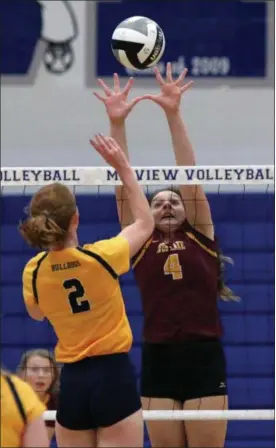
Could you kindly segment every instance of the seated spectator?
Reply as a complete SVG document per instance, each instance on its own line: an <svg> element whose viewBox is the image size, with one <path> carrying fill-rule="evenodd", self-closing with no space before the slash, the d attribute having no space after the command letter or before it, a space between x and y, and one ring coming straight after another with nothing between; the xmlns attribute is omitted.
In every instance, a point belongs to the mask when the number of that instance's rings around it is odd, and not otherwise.
<svg viewBox="0 0 276 448"><path fill-rule="evenodd" d="M29 383L36 392L43 403L44 403L48 410L56 410L57 408L59 373L59 368L53 356L50 351L43 349L35 349L26 352L23 354L18 367L18 373L20 377ZM55 421L46 421L46 424L50 441L52 440L55 430Z"/></svg>

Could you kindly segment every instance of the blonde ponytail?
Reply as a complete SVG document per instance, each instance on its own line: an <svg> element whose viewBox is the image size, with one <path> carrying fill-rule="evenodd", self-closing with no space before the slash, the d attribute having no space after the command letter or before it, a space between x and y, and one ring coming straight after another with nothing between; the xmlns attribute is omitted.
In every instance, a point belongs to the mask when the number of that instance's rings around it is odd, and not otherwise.
<svg viewBox="0 0 276 448"><path fill-rule="evenodd" d="M68 236L71 220L77 210L75 197L66 186L58 183L53 183L42 188L33 195L28 211L28 218L19 224L19 231L27 243L32 247L40 249L49 249L53 247L59 247L64 244Z"/></svg>
<svg viewBox="0 0 276 448"><path fill-rule="evenodd" d="M27 220L20 224L19 229L20 233L28 244L32 247L40 249L46 249L52 246L60 244L65 240L66 232L57 225L54 220L50 218L46 212L42 212L39 216L30 216Z"/></svg>

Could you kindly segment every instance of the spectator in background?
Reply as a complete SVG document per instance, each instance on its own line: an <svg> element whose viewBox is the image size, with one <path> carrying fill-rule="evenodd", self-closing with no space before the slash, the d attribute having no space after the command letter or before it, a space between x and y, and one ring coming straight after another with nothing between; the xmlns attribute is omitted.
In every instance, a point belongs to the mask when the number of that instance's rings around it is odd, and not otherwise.
<svg viewBox="0 0 276 448"><path fill-rule="evenodd" d="M0 447L27 448L44 448L49 447L49 442L46 428L43 416L45 406L30 386L19 378L1 369L1 443Z"/></svg>
<svg viewBox="0 0 276 448"><path fill-rule="evenodd" d="M23 354L18 367L18 373L20 377L29 383L36 392L43 403L44 403L48 410L56 410L57 408L58 389L59 379L59 369L53 355L47 349L35 349L26 352ZM55 429L55 421L46 421L46 423L49 439L51 441L54 435Z"/></svg>

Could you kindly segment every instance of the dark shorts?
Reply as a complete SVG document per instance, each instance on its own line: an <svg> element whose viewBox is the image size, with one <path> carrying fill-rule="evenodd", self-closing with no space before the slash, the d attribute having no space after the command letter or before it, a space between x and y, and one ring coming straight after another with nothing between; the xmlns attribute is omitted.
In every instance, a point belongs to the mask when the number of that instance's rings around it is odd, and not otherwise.
<svg viewBox="0 0 276 448"><path fill-rule="evenodd" d="M209 340L191 341L181 344L151 344L145 343L143 347L142 360L141 391L141 395L145 397L166 398L170 398L182 402L193 399L211 396L216 396L227 395L226 372L225 358L222 346L220 341L216 339Z"/></svg>
<svg viewBox="0 0 276 448"><path fill-rule="evenodd" d="M86 358L78 362L64 365L61 372L59 402L57 413L57 420L64 428L75 430L84 430L110 426L126 418L141 408L140 398L138 393L134 368L130 362L128 354L124 353Z"/></svg>

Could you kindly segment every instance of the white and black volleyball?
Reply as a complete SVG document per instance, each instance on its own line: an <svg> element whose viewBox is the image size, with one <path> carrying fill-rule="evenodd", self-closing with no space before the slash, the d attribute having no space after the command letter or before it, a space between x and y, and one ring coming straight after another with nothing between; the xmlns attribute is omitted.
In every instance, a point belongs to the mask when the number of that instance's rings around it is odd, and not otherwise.
<svg viewBox="0 0 276 448"><path fill-rule="evenodd" d="M164 52L165 46L165 39L163 31L156 22L148 18L139 16L135 16L125 20L118 25L113 33L111 45L113 53L117 60L125 67L131 69L143 70L154 66L161 58Z"/></svg>

